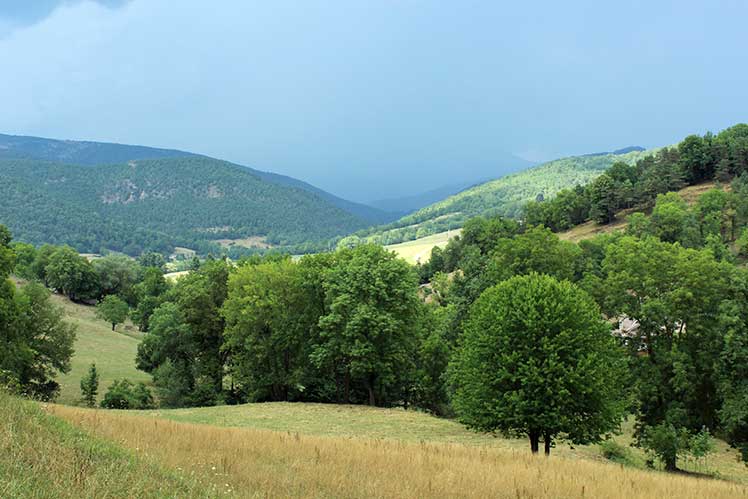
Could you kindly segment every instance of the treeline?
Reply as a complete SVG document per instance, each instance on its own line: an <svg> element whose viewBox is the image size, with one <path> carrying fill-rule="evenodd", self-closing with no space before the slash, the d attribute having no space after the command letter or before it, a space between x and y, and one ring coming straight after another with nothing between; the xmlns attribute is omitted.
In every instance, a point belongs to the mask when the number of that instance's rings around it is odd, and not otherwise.
<svg viewBox="0 0 748 499"><path fill-rule="evenodd" d="M707 181L729 182L732 178L748 172L748 124L738 124L715 135L708 133L703 136L691 135L675 147L662 149L654 155L647 156L632 165L621 162L615 163L603 174L587 185L561 191L553 199L527 203L524 219L528 225L544 225L556 231L562 231L590 220L603 224L612 222L617 211L630 208L644 209L651 207L658 195Z"/></svg>
<svg viewBox="0 0 748 499"><path fill-rule="evenodd" d="M441 380L433 379L434 362L447 363L445 358L431 359L419 353L432 350L433 334L440 334L440 322L418 297L417 277L413 268L379 246L367 245L331 253L306 256L296 263L284 256L244 259L234 269L224 260L208 260L161 295L162 302L149 318L149 333L138 350L137 367L153 374L161 403L172 407L253 401L308 401L381 405L417 405L438 411L443 401Z"/></svg>

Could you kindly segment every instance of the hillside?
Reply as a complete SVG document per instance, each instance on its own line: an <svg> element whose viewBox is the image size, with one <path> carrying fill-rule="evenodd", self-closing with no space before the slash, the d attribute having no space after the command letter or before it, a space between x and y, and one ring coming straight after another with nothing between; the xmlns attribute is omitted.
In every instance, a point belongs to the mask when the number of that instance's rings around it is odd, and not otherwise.
<svg viewBox="0 0 748 499"><path fill-rule="evenodd" d="M0 159L33 159L61 163L92 166L122 164L135 160L191 157L195 158L204 156L184 151L143 146L89 141L61 140L29 136L20 136L0 134ZM275 184L297 188L316 194L334 205L371 223L384 223L393 220L393 215L373 207L345 200L300 180L290 177L246 167L250 172L264 180Z"/></svg>
<svg viewBox="0 0 748 499"><path fill-rule="evenodd" d="M340 208L316 194L299 188L266 181L245 167L201 156L147 160L132 160L127 163L102 166L83 166L35 160L0 160L3 182L0 186L0 220L10 228L17 239L37 244L48 243L69 244L82 252L98 252L103 248L136 255L145 250L168 251L174 246L190 247L204 253L215 250L214 240L256 237L273 246L287 246L318 241L357 230L369 225L366 220Z"/></svg>
<svg viewBox="0 0 748 499"><path fill-rule="evenodd" d="M163 466L151 458L139 456L115 443L91 435L56 417L46 414L37 403L12 397L0 390L0 481L0 498L55 498L134 497L151 498L182 497L209 497L217 495L211 487L200 485L195 478Z"/></svg>
<svg viewBox="0 0 748 499"><path fill-rule="evenodd" d="M80 381L87 373L90 365L95 362L99 371L100 381L98 396L99 401L113 381L119 379L126 378L134 382L143 382L150 384L151 376L135 368L135 358L138 344L144 335L130 324L118 326L116 332L112 331L109 324L96 317L94 307L77 304L59 295L53 295L53 302L64 309L66 319L76 325L75 353L71 362L71 371L58 377L57 381L60 385L59 403L74 404L81 398Z"/></svg>
<svg viewBox="0 0 748 499"><path fill-rule="evenodd" d="M50 405L49 411L81 428L95 437L117 442L137 455L157 459L162 465L177 469L212 484L228 496L299 497L534 497L540 498L620 497L622 492L630 498L722 498L741 496L747 492L743 485L723 480L706 480L685 474L665 474L625 467L595 459L567 454L545 459L508 445L502 440L484 436L485 445L409 439L404 441L374 437L363 425L376 425L386 421L402 433L407 433L414 423L400 426L403 411L362 408L350 414L361 421L356 431L330 436L318 436L293 429L274 431L250 428L229 428L203 424L181 423L162 419L163 411L150 418L134 413L80 409ZM305 420L324 421L324 416L349 411L348 407L332 406L308 409L305 404L284 404L291 407L287 417L297 417L297 427L302 428ZM431 417L413 412L403 414L414 421ZM254 406L241 406L232 409L250 414L256 411ZM214 421L221 426L220 408L215 408ZM260 417L274 418L260 407ZM333 417L328 426L341 422L339 417Z"/></svg>
<svg viewBox="0 0 748 499"><path fill-rule="evenodd" d="M626 148L619 151L570 157L551 161L532 168L472 187L406 216L388 225L360 232L357 236L385 244L391 244L418 238L459 227L469 218L480 215L500 215L510 217L519 217L524 204L541 196L548 198L556 194L559 190L588 183L617 161L631 164L654 151L643 151L638 148Z"/></svg>

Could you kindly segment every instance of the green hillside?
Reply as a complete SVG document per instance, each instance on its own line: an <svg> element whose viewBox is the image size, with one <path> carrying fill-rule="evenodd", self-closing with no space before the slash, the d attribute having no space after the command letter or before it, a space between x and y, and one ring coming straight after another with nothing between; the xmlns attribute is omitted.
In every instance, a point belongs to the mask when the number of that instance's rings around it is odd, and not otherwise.
<svg viewBox="0 0 748 499"><path fill-rule="evenodd" d="M145 160L132 160L124 164L92 166L82 166L26 159L1 159L0 166L3 181L0 185L0 220L11 229L16 239L33 243L69 244L82 252L98 252L105 248L136 255L145 250L170 251L173 246L186 246L204 253L218 249L211 241L256 237L273 246L296 246L296 250L317 249L315 242L358 230L369 225L363 218L341 209L319 195L297 187L268 182L245 167L201 156Z"/></svg>
<svg viewBox="0 0 748 499"><path fill-rule="evenodd" d="M0 498L48 498L119 497L163 498L172 497L211 497L216 495L210 486L202 485L194 478L170 469L145 456L137 456L133 451L125 449L113 442L92 436L53 416L46 414L37 403L13 397L0 390L0 419L3 429L0 433Z"/></svg>
<svg viewBox="0 0 748 499"><path fill-rule="evenodd" d="M360 232L356 235L381 244L391 244L423 237L450 229L458 228L469 218L480 215L500 215L510 217L518 217L521 213L522 208L528 201L537 199L541 195L546 198L551 197L562 189L586 184L598 176L615 162L620 161L632 164L646 155L651 154L653 150L644 151L634 150L623 154L609 153L569 157L548 162L535 167L472 187L406 216L391 224Z"/></svg>

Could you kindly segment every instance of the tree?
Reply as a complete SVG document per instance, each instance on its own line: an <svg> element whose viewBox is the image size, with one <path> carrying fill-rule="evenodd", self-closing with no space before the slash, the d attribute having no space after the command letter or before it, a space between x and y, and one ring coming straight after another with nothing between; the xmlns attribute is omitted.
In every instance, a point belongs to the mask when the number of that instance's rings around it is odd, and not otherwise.
<svg viewBox="0 0 748 499"><path fill-rule="evenodd" d="M128 304L116 295L106 295L99 303L96 308L96 316L112 324L112 331L115 331L116 325L122 323L127 319L129 312L129 308Z"/></svg>
<svg viewBox="0 0 748 499"><path fill-rule="evenodd" d="M147 332L149 329L149 324L150 318L156 308L163 302L165 293L169 290L169 285L160 269L153 267L147 267L144 271L143 280L134 286L134 292L137 299L137 305L135 309L132 313L132 319L138 326L140 331Z"/></svg>
<svg viewBox="0 0 748 499"><path fill-rule="evenodd" d="M166 261L164 257L161 253L151 252L146 252L141 255L138 259L138 263L145 268L155 268L162 271L165 267Z"/></svg>
<svg viewBox="0 0 748 499"><path fill-rule="evenodd" d="M641 240L624 236L607 248L602 267L605 276L602 288L607 296L601 298L607 315L628 317L638 322L637 338L631 340L631 364L636 382L637 416L636 435L638 444L661 458L667 470L676 470L678 455L689 451L690 437L705 428L711 431L717 427L720 395L718 391L719 381L718 360L723 348L723 326L720 322L720 312L733 295L728 262L716 262L711 250L684 249L678 244L668 244L651 237Z"/></svg>
<svg viewBox="0 0 748 499"><path fill-rule="evenodd" d="M49 261L44 271L46 280L48 284L74 301L84 299L95 298L99 293L99 278L90 262L78 254L72 247L64 246L56 249L49 257Z"/></svg>
<svg viewBox="0 0 748 499"><path fill-rule="evenodd" d="M114 381L107 391L100 405L104 408L111 409L130 409L141 410L154 408L154 401L152 396L145 384L141 382L136 385L126 379L123 379Z"/></svg>
<svg viewBox="0 0 748 499"><path fill-rule="evenodd" d="M337 385L343 392L342 400L349 403L352 385L362 388L370 405L386 405L402 399L410 382L415 348L415 332L418 301L416 293L417 279L414 271L408 264L380 246L367 244L338 252L336 264L326 273L324 285L329 312L319 320L319 342L311 356L318 367L335 373Z"/></svg>
<svg viewBox="0 0 748 499"><path fill-rule="evenodd" d="M133 288L140 278L141 268L136 261L131 258L124 255L109 255L94 260L92 264L99 277L100 288L103 295L117 295L129 304L134 306L136 303L136 296Z"/></svg>
<svg viewBox="0 0 748 499"><path fill-rule="evenodd" d="M310 312L309 299L301 285L301 274L299 266L289 260L242 267L230 277L228 296L223 306L223 314L226 320L224 349L231 355L231 377L253 401L262 400L284 401L295 398L305 387L304 375L307 370L311 330L320 317Z"/></svg>
<svg viewBox="0 0 748 499"><path fill-rule="evenodd" d="M69 372L75 337L75 326L64 321L64 311L50 302L50 292L39 283L28 283L16 295L16 309L18 313L14 327L16 331L17 351L10 360L15 366L18 383L27 394L44 399L53 399L60 387L54 379L61 373Z"/></svg>
<svg viewBox="0 0 748 499"><path fill-rule="evenodd" d="M89 407L94 407L96 404L99 382L99 375L95 363L92 363L89 368L87 375L82 378L80 382L80 386L82 397L82 401Z"/></svg>
<svg viewBox="0 0 748 499"><path fill-rule="evenodd" d="M512 278L485 291L472 307L460 345L450 369L450 378L455 390L453 404L461 421L473 429L514 435L523 434L528 436L532 453L538 452L541 436L545 444L545 453L549 454L555 440L561 438L577 443L595 442L618 427L624 411L622 388L625 384L624 357L610 333L610 326L601 319L598 307L586 293L573 284L542 275L532 274Z"/></svg>
<svg viewBox="0 0 748 499"><path fill-rule="evenodd" d="M223 378L229 353L223 348L224 321L221 312L221 308L226 297L229 266L224 260L206 260L199 269L182 277L164 297L164 302L155 309L149 320L149 334L139 346L136 362L139 369L152 373L164 405L175 406L191 406L216 404L223 392Z"/></svg>
<svg viewBox="0 0 748 499"><path fill-rule="evenodd" d="M590 217L598 223L603 224L609 223L615 219L615 211L617 207L615 185L612 179L607 174L603 174L596 178L589 187L590 193Z"/></svg>

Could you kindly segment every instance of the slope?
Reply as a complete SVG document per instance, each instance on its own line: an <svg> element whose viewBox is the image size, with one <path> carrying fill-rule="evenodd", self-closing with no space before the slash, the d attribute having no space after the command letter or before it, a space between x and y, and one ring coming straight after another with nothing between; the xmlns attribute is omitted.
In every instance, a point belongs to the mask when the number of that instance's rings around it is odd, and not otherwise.
<svg viewBox="0 0 748 499"><path fill-rule="evenodd" d="M98 252L104 248L136 255L144 250L169 251L174 245L195 248L203 254L217 249L210 241L258 236L275 246L286 246L318 241L360 229L369 225L367 221L341 209L316 194L300 188L281 185L263 180L247 168L202 156L188 156L150 160L132 160L125 164L101 166L83 166L33 160L0 160L0 171L4 180L0 187L0 221L8 225L17 239L37 244L45 243L70 244L82 252Z"/></svg>
<svg viewBox="0 0 748 499"><path fill-rule="evenodd" d="M123 164L133 160L196 157L201 157L201 155L179 150L156 148L144 146L86 141L61 140L29 136L20 136L0 134L0 159L35 159L54 162L92 166L96 165ZM340 198L300 180L286 176L245 167L251 172L261 179L279 185L295 187L318 195L335 206L372 223L385 223L394 219L393 215L372 207Z"/></svg>
<svg viewBox="0 0 748 499"><path fill-rule="evenodd" d="M585 184L595 178L617 161L621 161L632 164L655 150L644 151L639 148L625 148L620 155L617 151L610 153L601 153L564 158L548 162L535 167L472 187L408 215L389 225L363 231L356 235L381 244L391 244L422 237L460 227L469 218L482 215L501 215L509 217L519 217L524 204L541 196L549 198L562 189Z"/></svg>
<svg viewBox="0 0 748 499"><path fill-rule="evenodd" d="M0 484L0 498L33 498L132 497L155 498L178 497L209 497L217 495L206 485L202 485L193 477L164 468L153 459L141 456L103 439L94 437L53 416L44 413L38 404L13 397L0 390Z"/></svg>
<svg viewBox="0 0 748 499"><path fill-rule="evenodd" d="M131 326L118 325L117 332L112 331L110 325L96 317L94 307L73 303L68 299L59 295L52 295L54 303L64 308L66 320L76 325L76 339L74 347L75 352L71 360L71 371L58 377L56 381L60 384L60 393L57 400L65 404L75 404L80 398L80 381L87 372L91 363L96 363L100 378L98 395L99 401L115 379L126 378L134 382L151 383L151 376L135 368L135 358L140 340L144 334L138 332Z"/></svg>

